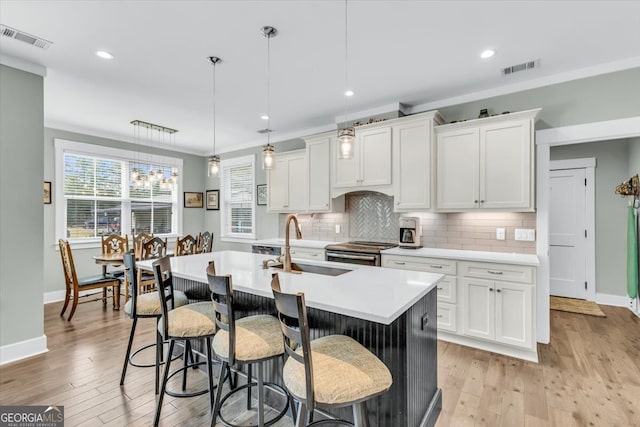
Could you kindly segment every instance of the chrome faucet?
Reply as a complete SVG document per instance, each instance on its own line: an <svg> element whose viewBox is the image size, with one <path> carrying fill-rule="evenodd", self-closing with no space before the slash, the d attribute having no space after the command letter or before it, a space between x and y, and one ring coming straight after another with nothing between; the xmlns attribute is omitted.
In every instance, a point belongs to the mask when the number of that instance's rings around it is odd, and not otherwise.
<svg viewBox="0 0 640 427"><path fill-rule="evenodd" d="M283 272L291 272L291 265L290 242L290 224L293 219L296 231L296 239L301 239L302 236L296 215L291 214L286 218L285 227L285 250L283 266Z"/></svg>

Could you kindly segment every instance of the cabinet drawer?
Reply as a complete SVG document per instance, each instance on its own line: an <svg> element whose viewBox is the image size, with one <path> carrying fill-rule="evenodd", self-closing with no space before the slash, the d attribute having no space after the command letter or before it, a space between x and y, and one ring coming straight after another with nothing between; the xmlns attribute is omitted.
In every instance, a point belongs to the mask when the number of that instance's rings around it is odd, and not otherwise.
<svg viewBox="0 0 640 427"><path fill-rule="evenodd" d="M290 249L291 257L294 258L304 259L319 260L323 261L325 258L325 254L324 249L304 248L295 247Z"/></svg>
<svg viewBox="0 0 640 427"><path fill-rule="evenodd" d="M515 282L520 283L534 283L534 267L503 264L481 263L466 262L461 264L462 275L468 277L482 278L491 280Z"/></svg>
<svg viewBox="0 0 640 427"><path fill-rule="evenodd" d="M437 299L439 302L452 303L456 304L456 287L457 281L455 276L449 276L445 275L443 279L437 284Z"/></svg>
<svg viewBox="0 0 640 427"><path fill-rule="evenodd" d="M456 315L456 305L452 304L444 303L439 302L437 306L437 325L438 329L444 330L452 332L457 332Z"/></svg>
<svg viewBox="0 0 640 427"><path fill-rule="evenodd" d="M456 261L443 259L403 256L387 255L383 255L383 266L393 268L430 272L448 275L456 275Z"/></svg>

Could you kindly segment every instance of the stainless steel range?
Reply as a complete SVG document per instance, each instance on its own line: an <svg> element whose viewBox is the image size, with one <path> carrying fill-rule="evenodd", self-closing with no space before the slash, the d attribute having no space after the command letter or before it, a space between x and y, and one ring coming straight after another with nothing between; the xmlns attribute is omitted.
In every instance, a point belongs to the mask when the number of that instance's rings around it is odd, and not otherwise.
<svg viewBox="0 0 640 427"><path fill-rule="evenodd" d="M330 261L365 265L376 266L381 266L381 250L393 248L398 246L397 244L376 242L360 241L355 241L344 243L332 244L325 246L325 260Z"/></svg>

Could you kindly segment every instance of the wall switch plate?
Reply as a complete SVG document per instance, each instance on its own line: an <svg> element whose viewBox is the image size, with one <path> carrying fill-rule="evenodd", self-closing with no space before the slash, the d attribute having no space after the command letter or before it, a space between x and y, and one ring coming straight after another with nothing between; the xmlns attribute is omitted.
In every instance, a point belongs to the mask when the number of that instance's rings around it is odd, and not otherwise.
<svg viewBox="0 0 640 427"><path fill-rule="evenodd" d="M335 227L335 232L336 234L340 234L341 232L341 226L340 224L336 224Z"/></svg>
<svg viewBox="0 0 640 427"><path fill-rule="evenodd" d="M505 240L505 228L496 228L496 240Z"/></svg>
<svg viewBox="0 0 640 427"><path fill-rule="evenodd" d="M535 241L535 229L515 229L515 240L518 241Z"/></svg>

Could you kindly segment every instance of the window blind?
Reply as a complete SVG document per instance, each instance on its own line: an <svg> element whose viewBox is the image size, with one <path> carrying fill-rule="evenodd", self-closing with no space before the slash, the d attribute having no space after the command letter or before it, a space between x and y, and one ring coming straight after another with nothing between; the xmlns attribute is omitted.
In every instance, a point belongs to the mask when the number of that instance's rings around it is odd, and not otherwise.
<svg viewBox="0 0 640 427"><path fill-rule="evenodd" d="M255 237L254 168L253 155L242 159L233 159L235 162L228 163L222 162L222 212L221 231L223 236L232 237Z"/></svg>

